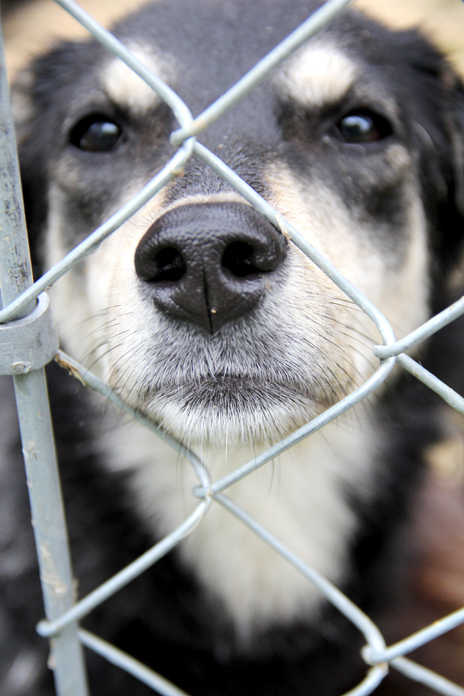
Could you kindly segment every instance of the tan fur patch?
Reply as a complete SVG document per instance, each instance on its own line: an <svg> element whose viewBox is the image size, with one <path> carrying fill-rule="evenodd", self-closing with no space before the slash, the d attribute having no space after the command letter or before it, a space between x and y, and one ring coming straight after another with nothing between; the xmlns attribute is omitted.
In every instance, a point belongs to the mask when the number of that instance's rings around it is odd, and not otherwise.
<svg viewBox="0 0 464 696"><path fill-rule="evenodd" d="M135 115L142 115L159 102L159 98L155 91L140 77L122 61L117 58L111 57L99 75L104 90L109 99L120 107L127 108ZM128 45L127 47L140 62L157 76L165 80L169 79L169 75L172 71L167 65L155 57L146 49L138 45Z"/></svg>
<svg viewBox="0 0 464 696"><path fill-rule="evenodd" d="M408 230L411 236L407 254L400 268L390 268L386 258L375 249L376 229L366 229L366 234L359 234L346 209L321 182L305 188L303 197L300 183L289 170L280 167L273 175L270 171L268 179L272 193L271 203L303 234L307 241L325 254L340 273L356 286L370 301L374 303L392 324L397 336L402 336L415 328L426 319L428 311L428 288L424 281L427 276L427 254L426 225L417 193L411 189ZM316 269L312 262L301 255L301 262L307 268L305 281L294 288L296 298L316 282L319 287L327 287L326 293L346 299L343 292L335 288L330 280ZM351 320L375 340L376 328L367 316L356 310ZM405 152L393 147L391 155L398 162L404 161ZM311 274L316 276L311 280Z"/></svg>
<svg viewBox="0 0 464 696"><path fill-rule="evenodd" d="M279 86L292 98L306 106L320 106L340 100L346 93L353 83L358 73L356 65L335 46L316 42L297 52L285 66L278 79Z"/></svg>

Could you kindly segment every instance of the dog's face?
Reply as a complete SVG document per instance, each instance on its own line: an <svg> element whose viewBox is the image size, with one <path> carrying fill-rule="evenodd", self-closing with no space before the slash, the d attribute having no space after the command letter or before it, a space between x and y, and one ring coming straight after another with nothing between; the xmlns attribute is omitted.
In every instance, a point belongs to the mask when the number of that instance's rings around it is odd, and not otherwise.
<svg viewBox="0 0 464 696"><path fill-rule="evenodd" d="M187 442L237 440L274 441L337 401L365 380L376 366L370 346L381 340L373 323L314 264L200 160L192 158L182 172L54 289L56 318L65 346L100 372L124 399ZM387 316L399 336L413 329L430 314L432 256L452 255L457 234L459 179L455 173L461 147L458 82L432 49L414 34L393 34L356 15L346 13L309 41L199 138L281 213ZM53 264L136 193L173 155L168 136L178 125L168 106L124 65L94 42L63 46L39 61L17 88L19 132L30 221L45 267ZM178 92L195 115L208 105L309 14L310 4L236 1L232 3L196 2L194 13L188 1L159 2L119 26L117 32L138 57Z"/></svg>

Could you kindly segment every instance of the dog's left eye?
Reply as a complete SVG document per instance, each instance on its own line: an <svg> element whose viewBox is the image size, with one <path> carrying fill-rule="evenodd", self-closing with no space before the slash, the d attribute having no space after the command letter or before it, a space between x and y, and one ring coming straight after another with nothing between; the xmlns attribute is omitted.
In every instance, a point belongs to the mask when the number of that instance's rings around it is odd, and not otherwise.
<svg viewBox="0 0 464 696"><path fill-rule="evenodd" d="M74 146L82 150L90 152L107 152L113 150L120 140L122 135L122 129L117 123L104 116L96 114L85 117L76 123L71 130L69 136L69 142Z"/></svg>
<svg viewBox="0 0 464 696"><path fill-rule="evenodd" d="M368 110L361 110L351 112L343 116L336 124L337 134L345 143L367 143L379 141L389 136L394 132L391 123L384 116Z"/></svg>

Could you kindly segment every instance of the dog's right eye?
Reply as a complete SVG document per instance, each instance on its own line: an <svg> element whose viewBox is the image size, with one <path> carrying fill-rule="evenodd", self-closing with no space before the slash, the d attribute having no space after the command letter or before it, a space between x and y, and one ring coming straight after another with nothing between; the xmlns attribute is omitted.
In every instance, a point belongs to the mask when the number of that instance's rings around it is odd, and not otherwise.
<svg viewBox="0 0 464 696"><path fill-rule="evenodd" d="M92 114L81 119L74 125L69 134L69 142L79 149L90 152L108 152L114 149L121 139L122 133L122 129L117 123L105 116L97 114Z"/></svg>

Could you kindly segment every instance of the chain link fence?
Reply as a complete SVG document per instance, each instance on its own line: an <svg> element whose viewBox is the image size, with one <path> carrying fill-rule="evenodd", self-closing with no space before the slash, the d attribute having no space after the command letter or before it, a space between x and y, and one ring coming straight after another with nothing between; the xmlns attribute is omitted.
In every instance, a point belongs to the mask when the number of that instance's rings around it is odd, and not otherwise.
<svg viewBox="0 0 464 696"><path fill-rule="evenodd" d="M84 696L87 692L82 643L165 696L179 696L182 691L159 675L96 636L79 628L78 621L165 555L196 528L211 505L219 505L244 524L308 579L363 634L366 643L363 654L366 664L366 677L349 695L373 694L391 667L441 694L464 696L464 689L408 659L407 654L464 622L464 607L393 645L387 646L379 628L353 603L313 568L306 565L227 497L226 489L367 397L387 379L396 363L420 380L460 414L464 413L464 398L407 355L407 351L464 314L464 297L397 342L390 323L357 289L347 282L321 253L306 242L301 234L215 155L195 140L197 136L247 93L277 65L346 6L350 0L330 0L195 119L187 106L168 86L146 68L113 35L102 28L72 0L56 1L92 34L143 79L172 109L180 126L170 137L177 151L157 175L142 188L137 195L38 280L32 283L5 69L1 75L0 116L0 144L3 166L1 185L0 283L3 308L0 312L0 374L10 374L14 378L23 447L47 618L38 625L39 634L52 640L56 687L59 696ZM384 342L372 350L380 366L362 386L264 453L219 480L212 481L208 470L197 456L125 404L107 385L61 350L50 320L49 302L45 290L98 245L170 181L192 156L199 157L296 245L375 323ZM189 461L199 481L193 493L198 503L193 513L176 529L147 552L77 603L73 602L73 582L43 367L53 359L90 387L154 431Z"/></svg>

